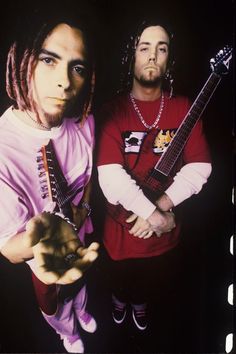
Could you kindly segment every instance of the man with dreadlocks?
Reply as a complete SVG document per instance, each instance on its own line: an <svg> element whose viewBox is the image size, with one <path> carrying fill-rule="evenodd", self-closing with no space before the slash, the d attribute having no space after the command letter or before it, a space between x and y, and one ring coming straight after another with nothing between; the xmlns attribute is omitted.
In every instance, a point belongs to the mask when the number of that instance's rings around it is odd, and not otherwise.
<svg viewBox="0 0 236 354"><path fill-rule="evenodd" d="M0 187L1 191L0 226L0 251L12 263L27 262L32 271L32 279L40 309L45 319L61 337L65 348L69 352L84 353L84 346L79 333L78 324L86 331L91 333L96 330L96 321L86 310L87 297L86 286L78 280L97 257L98 243L91 243L87 249L84 245L85 234L92 232L89 201L91 172L92 168L92 153L94 142L94 117L89 113L94 84L94 78L91 54L85 27L82 21L77 17L75 21L64 16L59 18L55 15L52 21L45 23L38 29L36 22L31 20L35 28L24 32L10 48L7 64L7 93L14 103L0 118Z"/></svg>
<svg viewBox="0 0 236 354"><path fill-rule="evenodd" d="M101 131L98 165L99 183L108 202L104 230L104 244L109 256L112 286L112 315L115 322L119 324L124 321L127 311L127 303L131 303L133 321L139 330L145 330L147 326L147 301L153 289L152 281L158 289L158 274L167 274L165 264L170 265L174 256L180 238L180 221L178 215L178 208L174 208L192 195L198 193L209 176L211 171L209 152L200 120L195 126L180 156L175 164L167 183L156 183L156 178L151 178L150 173L172 140L190 106L189 100L185 97L172 95L171 52L172 36L166 28L156 23L143 23L129 45L123 62L126 68L125 83L125 91L105 105L102 114L107 118Z"/></svg>

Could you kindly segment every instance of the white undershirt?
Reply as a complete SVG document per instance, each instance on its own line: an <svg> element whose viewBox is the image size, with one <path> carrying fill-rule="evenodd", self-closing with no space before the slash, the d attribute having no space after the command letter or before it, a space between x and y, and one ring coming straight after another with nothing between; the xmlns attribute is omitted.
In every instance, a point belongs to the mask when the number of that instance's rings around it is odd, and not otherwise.
<svg viewBox="0 0 236 354"><path fill-rule="evenodd" d="M144 194L141 189L120 164L108 164L106 165L102 165L98 167L98 175L100 186L107 200L112 204L120 204L127 210L131 211L144 219L146 219L152 214L156 207ZM194 194L198 194L210 175L212 168L210 163L200 163L196 162L184 165L176 175L172 184L167 188L165 192L174 204L176 206Z"/></svg>

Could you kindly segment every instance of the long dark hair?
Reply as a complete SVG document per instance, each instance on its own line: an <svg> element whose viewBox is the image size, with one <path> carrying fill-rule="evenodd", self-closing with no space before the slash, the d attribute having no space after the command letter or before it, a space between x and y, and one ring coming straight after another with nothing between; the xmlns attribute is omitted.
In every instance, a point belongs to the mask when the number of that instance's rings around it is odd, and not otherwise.
<svg viewBox="0 0 236 354"><path fill-rule="evenodd" d="M13 102L14 107L23 110L28 110L35 111L31 93L31 80L34 66L36 62L44 41L53 29L60 23L65 23L72 27L80 29L83 35L83 38L86 49L88 66L87 67L87 75L85 84L80 96L76 111L78 115L88 114L88 110L90 109L92 96L94 88L94 69L91 39L92 35L87 26L87 22L82 16L80 17L76 14L66 13L54 14L50 19L50 14L44 15L42 17L41 13L37 13L37 17L31 18L30 24L24 25L24 30L20 30L15 41L10 47L7 58L6 73L6 90L9 97Z"/></svg>
<svg viewBox="0 0 236 354"><path fill-rule="evenodd" d="M163 83L164 89L171 91L170 85L172 78L173 64L174 66L173 51L172 49L173 45L173 34L169 27L165 25L160 21L156 20L143 20L138 26L135 32L130 38L123 52L122 63L121 77L120 84L121 86L119 91L130 91L132 87L134 71L135 52L141 36L143 32L147 27L154 26L160 26L164 28L167 33L169 37L170 42L169 47L169 55L167 67L167 71Z"/></svg>

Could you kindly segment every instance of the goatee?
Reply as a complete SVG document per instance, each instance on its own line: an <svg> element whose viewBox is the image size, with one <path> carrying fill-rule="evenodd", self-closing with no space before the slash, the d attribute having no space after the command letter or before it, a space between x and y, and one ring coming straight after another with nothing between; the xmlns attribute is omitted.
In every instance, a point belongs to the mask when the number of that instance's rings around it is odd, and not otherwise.
<svg viewBox="0 0 236 354"><path fill-rule="evenodd" d="M45 117L47 122L50 127L56 127L60 125L61 125L64 115L64 112L62 112L55 114L51 114L44 112L44 117Z"/></svg>
<svg viewBox="0 0 236 354"><path fill-rule="evenodd" d="M160 85L162 80L160 77L148 78L150 79L148 79L143 76L138 77L140 78L135 77L135 79L139 82L141 86L148 88L154 88Z"/></svg>
<svg viewBox="0 0 236 354"><path fill-rule="evenodd" d="M76 112L76 108L77 106L74 101L70 105L63 110L55 114L51 114L46 112L43 112L44 116L51 127L55 127L61 125L63 121L64 118L72 118L79 115L79 112Z"/></svg>

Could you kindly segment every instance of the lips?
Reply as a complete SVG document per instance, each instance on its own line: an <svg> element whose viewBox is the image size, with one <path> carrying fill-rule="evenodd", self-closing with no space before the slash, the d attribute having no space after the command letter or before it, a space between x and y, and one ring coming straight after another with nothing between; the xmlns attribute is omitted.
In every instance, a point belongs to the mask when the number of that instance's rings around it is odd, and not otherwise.
<svg viewBox="0 0 236 354"><path fill-rule="evenodd" d="M157 67L152 66L149 66L145 67L145 69L149 69L150 71L150 69L155 70L157 70Z"/></svg>
<svg viewBox="0 0 236 354"><path fill-rule="evenodd" d="M67 104L70 99L68 98L53 97L49 97L46 99L49 99L47 100L53 104L59 105L63 105Z"/></svg>
<svg viewBox="0 0 236 354"><path fill-rule="evenodd" d="M57 101L66 102L70 99L69 98L65 98L55 97L48 97L48 99Z"/></svg>

